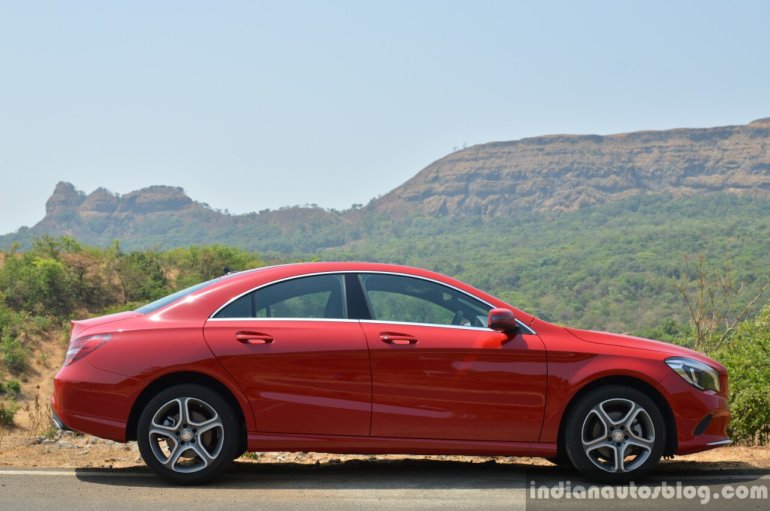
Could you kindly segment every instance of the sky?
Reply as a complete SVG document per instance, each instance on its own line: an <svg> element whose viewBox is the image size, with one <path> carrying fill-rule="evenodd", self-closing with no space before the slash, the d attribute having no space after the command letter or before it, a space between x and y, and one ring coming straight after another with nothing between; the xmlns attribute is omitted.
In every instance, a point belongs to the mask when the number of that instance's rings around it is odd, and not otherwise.
<svg viewBox="0 0 770 511"><path fill-rule="evenodd" d="M121 194L155 184L181 186L194 199L235 214L304 203L339 209L366 202L402 184L427 165L462 146L556 133L615 133L639 130L743 124L770 114L770 1L425 1L151 1L111 2L0 0L0 234L43 219L46 201L58 181L68 181L88 194L100 186Z"/></svg>

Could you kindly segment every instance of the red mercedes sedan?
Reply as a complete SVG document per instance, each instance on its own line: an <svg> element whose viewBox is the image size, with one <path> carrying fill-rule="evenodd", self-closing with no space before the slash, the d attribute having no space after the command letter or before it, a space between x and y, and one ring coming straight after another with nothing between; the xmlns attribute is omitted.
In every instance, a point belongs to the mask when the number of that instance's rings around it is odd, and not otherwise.
<svg viewBox="0 0 770 511"><path fill-rule="evenodd" d="M322 452L541 456L574 467L595 481L624 482L648 474L664 455L693 453L729 443L726 368L699 353L670 344L626 336L567 328L542 321L460 281L429 271L403 266L363 263L305 263L262 268L231 274L188 288L133 311L74 322L67 357L56 377L52 401L55 422L62 427L122 442L136 439L145 462L157 474L176 483L193 484L209 480L245 451L318 451Z"/></svg>

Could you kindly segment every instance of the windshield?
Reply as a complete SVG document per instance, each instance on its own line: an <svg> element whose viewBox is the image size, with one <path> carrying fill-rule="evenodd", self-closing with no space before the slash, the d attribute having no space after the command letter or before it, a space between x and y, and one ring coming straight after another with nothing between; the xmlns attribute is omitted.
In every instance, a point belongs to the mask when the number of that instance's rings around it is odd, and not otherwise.
<svg viewBox="0 0 770 511"><path fill-rule="evenodd" d="M165 306L194 292L204 288L213 283L220 280L222 278L219 277L187 288L176 292L145 305L135 311L142 314L149 314Z"/></svg>

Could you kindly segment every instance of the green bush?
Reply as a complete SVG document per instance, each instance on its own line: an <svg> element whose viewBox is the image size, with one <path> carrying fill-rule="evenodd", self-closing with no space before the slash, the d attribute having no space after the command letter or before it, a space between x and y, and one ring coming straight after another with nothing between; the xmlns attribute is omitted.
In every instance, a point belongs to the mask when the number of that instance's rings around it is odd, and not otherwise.
<svg viewBox="0 0 770 511"><path fill-rule="evenodd" d="M168 294L168 281L159 255L151 251L144 252L134 252L126 254L119 254L116 258L115 266L123 292L125 302L145 302L154 300Z"/></svg>
<svg viewBox="0 0 770 511"><path fill-rule="evenodd" d="M764 445L770 443L770 368L766 363L770 358L770 306L766 306L754 320L746 321L739 326L735 336L728 345L714 355L727 367L730 378L730 402L731 412L730 435L736 442Z"/></svg>
<svg viewBox="0 0 770 511"><path fill-rule="evenodd" d="M23 373L28 368L28 355L27 351L16 338L5 336L0 343L0 351L2 354L4 362L8 369L15 374Z"/></svg>
<svg viewBox="0 0 770 511"><path fill-rule="evenodd" d="M14 417L19 408L18 404L14 403L8 403L0 402L0 426L8 426L13 425Z"/></svg>
<svg viewBox="0 0 770 511"><path fill-rule="evenodd" d="M16 380L11 380L6 383L4 388L6 393L11 395L17 398L21 391L20 383Z"/></svg>
<svg viewBox="0 0 770 511"><path fill-rule="evenodd" d="M6 304L12 309L19 311L25 311L38 315L58 315L65 316L72 312L74 305L75 291L72 274L64 263L54 259L39 257L33 252L28 252L20 257L9 257L0 271L0 287L5 297Z"/></svg>
<svg viewBox="0 0 770 511"><path fill-rule="evenodd" d="M262 262L256 255L239 248L220 245L210 245L206 246L193 246L175 249L166 253L166 257L172 264L181 270L177 278L176 287L180 289L223 275L227 271L238 271L261 266Z"/></svg>

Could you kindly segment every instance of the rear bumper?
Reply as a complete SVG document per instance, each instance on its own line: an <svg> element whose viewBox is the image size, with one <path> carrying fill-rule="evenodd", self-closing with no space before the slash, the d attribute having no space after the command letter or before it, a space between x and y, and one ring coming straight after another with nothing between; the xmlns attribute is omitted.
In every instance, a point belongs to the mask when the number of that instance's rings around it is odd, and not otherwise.
<svg viewBox="0 0 770 511"><path fill-rule="evenodd" d="M51 400L53 421L61 429L72 430L121 442L126 442L126 428L132 401L131 397L139 385L138 380L94 368L85 360L81 360L70 366L63 367L54 379L54 390Z"/></svg>
<svg viewBox="0 0 770 511"><path fill-rule="evenodd" d="M61 419L52 405L52 420L56 428L63 431L74 431L66 425ZM53 405L53 398L52 403Z"/></svg>

